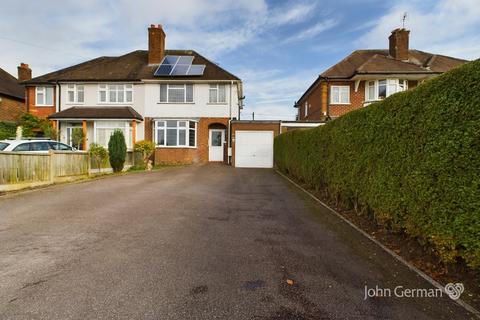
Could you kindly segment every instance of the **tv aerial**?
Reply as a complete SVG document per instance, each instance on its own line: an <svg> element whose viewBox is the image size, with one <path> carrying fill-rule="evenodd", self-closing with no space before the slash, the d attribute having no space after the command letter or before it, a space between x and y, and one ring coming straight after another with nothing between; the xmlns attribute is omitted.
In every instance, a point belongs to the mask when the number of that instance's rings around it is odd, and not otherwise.
<svg viewBox="0 0 480 320"><path fill-rule="evenodd" d="M402 28L405 28L405 23L407 19L408 15L407 11L406 13L405 11L402 18Z"/></svg>

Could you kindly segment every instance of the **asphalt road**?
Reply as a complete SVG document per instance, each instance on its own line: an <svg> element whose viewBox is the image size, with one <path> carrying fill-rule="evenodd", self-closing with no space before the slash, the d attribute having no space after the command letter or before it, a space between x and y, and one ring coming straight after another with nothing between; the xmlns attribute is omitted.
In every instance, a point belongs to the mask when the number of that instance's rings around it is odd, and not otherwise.
<svg viewBox="0 0 480 320"><path fill-rule="evenodd" d="M397 287L433 289L430 285L325 209L309 199L272 170L238 169L217 165L166 169L160 172L132 174L67 185L61 185L35 191L0 197L0 319L299 319L470 319L469 315L449 298L417 298L379 297L365 299L365 286L393 289Z"/></svg>

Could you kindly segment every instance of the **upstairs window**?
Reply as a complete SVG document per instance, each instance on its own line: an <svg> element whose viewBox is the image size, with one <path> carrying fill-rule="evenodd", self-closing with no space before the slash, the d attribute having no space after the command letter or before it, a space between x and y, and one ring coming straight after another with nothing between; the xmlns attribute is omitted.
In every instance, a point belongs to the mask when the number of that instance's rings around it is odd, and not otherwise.
<svg viewBox="0 0 480 320"><path fill-rule="evenodd" d="M226 85L224 84L210 84L209 89L209 103L214 103L212 104L219 103L226 103Z"/></svg>
<svg viewBox="0 0 480 320"><path fill-rule="evenodd" d="M376 80L367 81L366 88L366 101L372 101L381 100L395 93L405 91L408 89L408 81L403 79L382 79Z"/></svg>
<svg viewBox="0 0 480 320"><path fill-rule="evenodd" d="M82 85L72 84L68 84L67 87L67 102L70 103L84 103L84 86Z"/></svg>
<svg viewBox="0 0 480 320"><path fill-rule="evenodd" d="M127 103L133 103L133 84L99 84L99 103L114 103L118 104Z"/></svg>
<svg viewBox="0 0 480 320"><path fill-rule="evenodd" d="M330 103L333 104L350 104L350 86L331 86L330 97Z"/></svg>
<svg viewBox="0 0 480 320"><path fill-rule="evenodd" d="M36 87L36 105L39 106L53 106L53 87Z"/></svg>
<svg viewBox="0 0 480 320"><path fill-rule="evenodd" d="M160 84L160 103L193 103L193 84Z"/></svg>
<svg viewBox="0 0 480 320"><path fill-rule="evenodd" d="M169 147L196 147L196 137L197 123L193 121L183 120L161 120L155 122L155 138L156 145L160 146Z"/></svg>

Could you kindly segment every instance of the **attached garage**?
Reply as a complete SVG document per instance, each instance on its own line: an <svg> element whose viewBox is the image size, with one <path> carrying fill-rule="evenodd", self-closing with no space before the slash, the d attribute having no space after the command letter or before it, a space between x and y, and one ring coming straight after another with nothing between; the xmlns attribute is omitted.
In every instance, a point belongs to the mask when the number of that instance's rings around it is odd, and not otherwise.
<svg viewBox="0 0 480 320"><path fill-rule="evenodd" d="M236 132L235 139L235 167L254 168L273 168L273 147L274 131L252 131L242 130Z"/></svg>
<svg viewBox="0 0 480 320"><path fill-rule="evenodd" d="M280 133L280 121L252 121L238 120L236 121L232 121L232 163L235 167L244 168L272 168L274 164L273 151L274 137Z"/></svg>

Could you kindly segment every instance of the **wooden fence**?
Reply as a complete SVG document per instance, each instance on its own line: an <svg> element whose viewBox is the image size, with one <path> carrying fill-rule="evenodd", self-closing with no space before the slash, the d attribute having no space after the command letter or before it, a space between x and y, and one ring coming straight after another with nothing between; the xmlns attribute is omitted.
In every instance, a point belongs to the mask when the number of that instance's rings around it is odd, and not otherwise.
<svg viewBox="0 0 480 320"><path fill-rule="evenodd" d="M99 167L94 165L87 152L77 152L51 151L45 154L26 152L0 152L0 191L7 191L16 190L44 185L62 181L74 180L85 177L92 173L97 173L112 170L107 159ZM128 152L125 165L127 168L141 161L141 155L133 152Z"/></svg>

